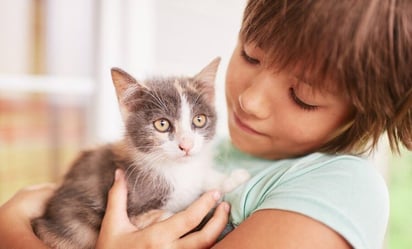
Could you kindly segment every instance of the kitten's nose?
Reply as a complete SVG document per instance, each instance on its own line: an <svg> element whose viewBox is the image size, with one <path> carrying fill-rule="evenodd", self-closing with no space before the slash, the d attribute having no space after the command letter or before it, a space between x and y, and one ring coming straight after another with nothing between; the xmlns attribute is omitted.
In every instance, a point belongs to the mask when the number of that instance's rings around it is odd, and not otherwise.
<svg viewBox="0 0 412 249"><path fill-rule="evenodd" d="M185 140L187 141L183 141L179 143L179 148L180 150L185 152L186 155L188 155L189 151L192 149L193 145L194 144L190 141L189 141Z"/></svg>

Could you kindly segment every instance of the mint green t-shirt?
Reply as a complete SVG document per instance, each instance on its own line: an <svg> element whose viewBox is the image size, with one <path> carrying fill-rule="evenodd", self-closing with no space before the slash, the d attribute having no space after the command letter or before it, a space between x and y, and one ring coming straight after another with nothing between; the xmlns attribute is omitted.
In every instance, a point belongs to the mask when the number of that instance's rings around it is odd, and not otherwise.
<svg viewBox="0 0 412 249"><path fill-rule="evenodd" d="M237 168L243 168L249 171L252 177L248 182L226 195L224 199L231 204L231 211L230 218L232 223L236 227L255 211L265 209L281 209L301 213L325 224L345 238L356 249L381 249L384 238L389 215L389 201L387 187L381 175L370 165L368 161L359 157L344 155L335 156L319 153L314 153L298 158L274 161L261 159L249 156L237 150L227 141L218 146L218 153L216 157L217 167L227 171Z"/></svg>

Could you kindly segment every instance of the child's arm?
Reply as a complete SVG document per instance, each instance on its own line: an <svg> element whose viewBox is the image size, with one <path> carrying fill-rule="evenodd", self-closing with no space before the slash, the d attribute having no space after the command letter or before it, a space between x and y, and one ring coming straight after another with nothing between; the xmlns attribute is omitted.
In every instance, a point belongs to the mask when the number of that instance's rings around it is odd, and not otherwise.
<svg viewBox="0 0 412 249"><path fill-rule="evenodd" d="M55 189L53 185L40 185L27 188L20 191L4 204L0 208L0 249L7 248L19 249L32 248L45 249L49 248L41 242L34 234L30 222L33 218L38 217L43 213L47 199L51 197Z"/></svg>
<svg viewBox="0 0 412 249"><path fill-rule="evenodd" d="M287 249L291 248L310 249L314 248L321 249L346 249L353 248L341 236L330 228L315 220L301 214L292 212L272 209L258 211L252 215L234 230L230 233L220 242L212 248L236 248L240 249L253 248L278 248Z"/></svg>

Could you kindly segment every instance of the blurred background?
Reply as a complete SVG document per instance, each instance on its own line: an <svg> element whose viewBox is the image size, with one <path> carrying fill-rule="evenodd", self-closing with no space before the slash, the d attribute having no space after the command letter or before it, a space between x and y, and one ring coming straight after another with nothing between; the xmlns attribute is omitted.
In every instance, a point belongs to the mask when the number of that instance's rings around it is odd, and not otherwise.
<svg viewBox="0 0 412 249"><path fill-rule="evenodd" d="M59 180L81 149L118 139L122 135L123 129L110 76L110 67L120 67L139 78L155 74L195 74L216 56L221 56L222 60L217 79L217 103L220 113L219 134L226 134L224 94L223 86L226 65L236 42L245 0L81 0L0 0L0 206L18 190L26 185ZM386 179L391 195L391 216L385 248L396 249L412 248L412 153L405 150L401 156L391 156L384 141L378 151L370 157Z"/></svg>

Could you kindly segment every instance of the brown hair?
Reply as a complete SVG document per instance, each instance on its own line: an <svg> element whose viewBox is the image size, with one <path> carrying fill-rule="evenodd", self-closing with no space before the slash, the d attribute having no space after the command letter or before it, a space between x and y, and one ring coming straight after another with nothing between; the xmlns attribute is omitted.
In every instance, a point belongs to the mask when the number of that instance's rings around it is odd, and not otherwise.
<svg viewBox="0 0 412 249"><path fill-rule="evenodd" d="M351 100L355 111L351 125L339 135L319 149L330 153L348 152L357 154L374 149L381 135L386 132L392 150L398 152L401 144L412 150L412 0L355 0L341 1L319 0L306 1L296 0L249 0L245 9L240 35L241 42L255 44L264 50L268 66L280 69L293 69L299 66L305 76L309 73L309 80L315 89L334 89L339 91Z"/></svg>

